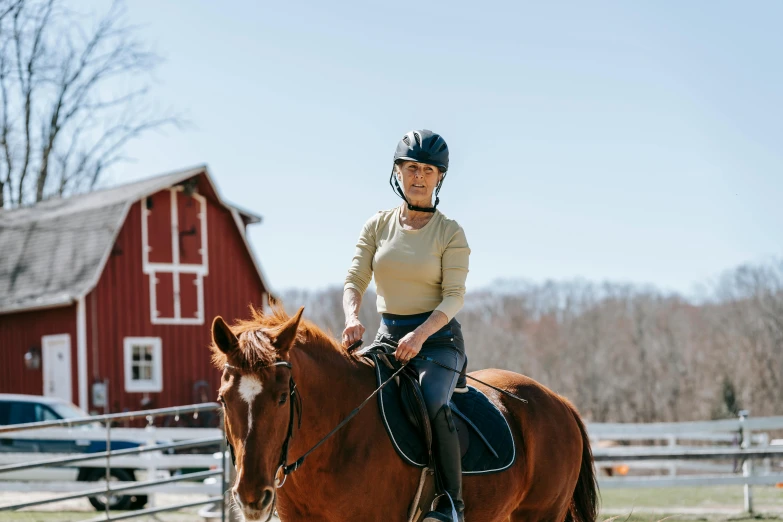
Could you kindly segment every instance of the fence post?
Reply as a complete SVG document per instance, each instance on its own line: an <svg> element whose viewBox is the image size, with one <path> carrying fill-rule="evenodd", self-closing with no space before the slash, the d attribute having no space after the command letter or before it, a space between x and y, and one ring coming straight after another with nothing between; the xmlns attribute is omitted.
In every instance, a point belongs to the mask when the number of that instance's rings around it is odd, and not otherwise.
<svg viewBox="0 0 783 522"><path fill-rule="evenodd" d="M147 474L148 480L153 480L157 479L158 472L156 464L156 460L163 454L159 451L144 453L144 457L147 461ZM156 445L158 436L157 438L156 428L154 424L154 418L151 416L147 416L147 424L145 427L148 445ZM148 501L147 507L152 508L156 507L156 495L153 493L147 493Z"/></svg>
<svg viewBox="0 0 783 522"><path fill-rule="evenodd" d="M769 433L761 433L756 436L757 443L757 447L762 447L766 448L769 447ZM762 474L772 474L772 462L770 457L767 457L762 460Z"/></svg>
<svg viewBox="0 0 783 522"><path fill-rule="evenodd" d="M667 437L668 441L668 447L673 450L677 444L677 435L670 435ZM669 476L677 476L677 463L673 461L668 464L669 472Z"/></svg>
<svg viewBox="0 0 783 522"><path fill-rule="evenodd" d="M740 445L741 449L748 449L751 445L751 434L746 423L749 414L749 410L740 410L739 416L741 444ZM744 510L750 514L753 514L753 499L751 485L746 483L744 486ZM750 477L753 473L753 462L749 459L744 459L742 466L743 477Z"/></svg>
<svg viewBox="0 0 783 522"><path fill-rule="evenodd" d="M110 488L111 474L111 421L106 421L106 449L107 453L105 473L106 487L105 506L105 513L108 521L110 518L110 509L111 497L109 492Z"/></svg>

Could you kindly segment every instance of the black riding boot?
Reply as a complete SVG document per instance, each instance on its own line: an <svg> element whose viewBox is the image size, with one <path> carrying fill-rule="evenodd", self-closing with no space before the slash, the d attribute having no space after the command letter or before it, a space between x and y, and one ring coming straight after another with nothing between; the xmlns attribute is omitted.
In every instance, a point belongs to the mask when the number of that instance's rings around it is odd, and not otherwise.
<svg viewBox="0 0 783 522"><path fill-rule="evenodd" d="M451 501L445 496L441 496L433 510L425 515L423 522L464 522L463 512L464 506L462 495L462 483L461 452L458 436L450 408L445 404L432 421L432 427L434 443L434 452L437 476L439 477L441 490L451 496ZM453 518L452 501L454 510L458 518Z"/></svg>

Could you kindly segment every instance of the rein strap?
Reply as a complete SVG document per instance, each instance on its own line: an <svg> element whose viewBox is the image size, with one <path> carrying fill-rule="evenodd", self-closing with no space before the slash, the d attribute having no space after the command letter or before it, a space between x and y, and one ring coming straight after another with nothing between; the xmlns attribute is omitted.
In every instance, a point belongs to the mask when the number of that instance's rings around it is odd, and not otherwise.
<svg viewBox="0 0 783 522"><path fill-rule="evenodd" d="M379 392L403 370L406 366L402 366L396 371L385 381L377 388L358 406L348 415L334 428L300 457L290 465L283 466L283 471L285 475L290 474L301 466L307 456L313 452L346 424Z"/></svg>

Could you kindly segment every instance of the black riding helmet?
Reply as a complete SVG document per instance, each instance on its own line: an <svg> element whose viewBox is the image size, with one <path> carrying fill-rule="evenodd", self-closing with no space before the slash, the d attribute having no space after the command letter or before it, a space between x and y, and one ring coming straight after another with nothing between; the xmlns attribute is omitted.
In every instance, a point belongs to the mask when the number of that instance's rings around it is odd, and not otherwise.
<svg viewBox="0 0 783 522"><path fill-rule="evenodd" d="M438 168L443 175L435 190L435 204L431 208L412 205L408 201L397 180L393 168L390 178L390 183L395 193L406 202L410 210L428 212L434 212L439 202L438 194L448 169L449 157L448 147L444 139L438 134L426 129L410 131L402 138L397 146L394 156L394 163L398 164L403 161L412 161L432 165Z"/></svg>

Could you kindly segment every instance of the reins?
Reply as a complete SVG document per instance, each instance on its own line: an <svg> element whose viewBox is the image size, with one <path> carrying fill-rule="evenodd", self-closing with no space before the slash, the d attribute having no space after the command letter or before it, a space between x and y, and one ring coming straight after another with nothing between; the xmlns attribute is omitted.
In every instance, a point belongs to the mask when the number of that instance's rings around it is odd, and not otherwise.
<svg viewBox="0 0 783 522"><path fill-rule="evenodd" d="M479 383L501 393L524 403L529 403L526 399L520 397L513 393L494 386L472 376L465 374L467 378ZM381 338L376 340L367 350L369 351L374 346L383 346L389 348L393 351L397 349L397 343L391 339L385 336L381 336ZM461 371L444 364L427 356L418 354L413 357L425 361L433 363L443 368L451 371L455 373L461 374Z"/></svg>
<svg viewBox="0 0 783 522"><path fill-rule="evenodd" d="M334 428L299 458L291 464L283 467L283 470L286 476L300 467L304 461L306 457L314 451L353 418L368 402L401 372L404 368L404 366L396 371L385 381L377 388L358 406Z"/></svg>
<svg viewBox="0 0 783 522"><path fill-rule="evenodd" d="M275 484L277 488L282 487L288 475L299 468L307 457L359 413L363 407L389 383L397 377L406 367L407 363L401 365L391 376L382 383L359 405L346 416L341 422L301 456L290 464L287 464L289 443L293 435L293 428L297 410L300 429L303 409L301 397L297 393L292 372L289 382L290 396L290 414L287 435L282 447L280 463L275 474ZM362 350L362 354L368 353L377 347L383 347L395 351L398 344L392 340L382 336L366 349ZM524 403L528 401L512 393L489 384L467 374L466 377L492 389ZM443 364L429 357L420 355L413 356L437 365L455 373L461 373L461 371ZM260 369L278 366L283 366L292 371L292 366L289 361L279 361L259 368ZM347 352L351 354L364 343L360 340L348 347ZM227 441L234 464L235 460L233 446ZM226 363L225 368L240 369ZM282 481L278 476L282 470ZM383 354L391 355L384 350Z"/></svg>

